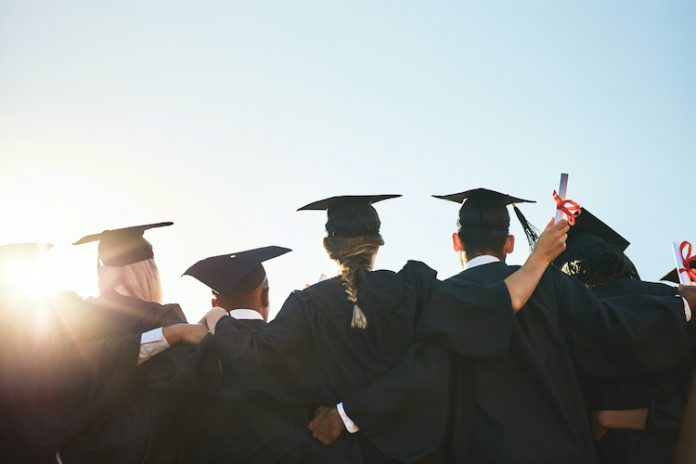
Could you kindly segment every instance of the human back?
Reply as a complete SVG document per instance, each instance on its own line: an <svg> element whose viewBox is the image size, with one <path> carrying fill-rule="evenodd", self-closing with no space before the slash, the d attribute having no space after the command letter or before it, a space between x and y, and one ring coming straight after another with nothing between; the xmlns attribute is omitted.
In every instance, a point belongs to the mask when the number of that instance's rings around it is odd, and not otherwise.
<svg viewBox="0 0 696 464"><path fill-rule="evenodd" d="M328 255L338 263L340 275L291 294L274 320L261 330L253 329L239 319L223 317L214 325L215 337L226 379L237 382L240 390L268 394L287 403L304 407L304 418L298 425L307 440L296 450L301 457L292 458L312 462L328 459L337 462L379 462L386 459L359 434L347 436L329 448L312 439L306 428L317 405L336 404L381 376L399 360L412 341L417 314L432 286L436 285L436 273L422 263L410 262L399 272L372 270L377 250L384 242L379 232L380 220L372 204L384 197L339 197L307 208L328 209L327 234L324 245ZM335 453L330 459L325 453Z"/></svg>
<svg viewBox="0 0 696 464"><path fill-rule="evenodd" d="M356 288L358 297L355 303L346 299L344 285L341 277L332 278L296 293L296 297L310 326L322 328L313 334L310 350L316 354L321 380L319 394L315 401L319 404L336 404L368 385L401 359L404 351L413 343L415 326L423 304L439 284L435 272L423 263L410 261L398 272L385 270L361 271L359 282ZM358 304L366 322L365 328L352 328L354 304Z"/></svg>
<svg viewBox="0 0 696 464"><path fill-rule="evenodd" d="M447 462L564 463L596 462L586 412L577 372L598 376L625 378L675 365L689 348L683 302L679 298L632 295L621 299L601 301L579 281L562 273L556 267L547 269L531 298L516 315L510 327L510 345L495 359L474 359L461 355L460 336L468 322L456 312L461 282L477 283L496 282L507 277L518 268L505 264L505 257L514 250L514 237L509 234L509 215L505 206L520 200L485 188L442 197L447 200L462 201L458 220L459 230L453 234L453 247L460 255L466 270L442 283L440 294L434 296L424 313L423 336L447 345L457 355L453 377L455 383L450 430L444 448ZM518 215L523 225L527 222Z"/></svg>

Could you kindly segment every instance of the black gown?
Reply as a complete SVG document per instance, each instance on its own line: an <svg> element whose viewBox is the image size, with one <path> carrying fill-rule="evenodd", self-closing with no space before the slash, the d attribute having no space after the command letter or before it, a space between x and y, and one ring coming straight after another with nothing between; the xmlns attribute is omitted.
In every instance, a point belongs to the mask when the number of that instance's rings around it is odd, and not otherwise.
<svg viewBox="0 0 696 464"><path fill-rule="evenodd" d="M290 295L276 318L262 330L254 330L242 321L223 317L217 324L215 338L224 373L225 383L236 383L241 390L268 394L287 404L304 409L303 433L308 437L307 425L315 408L320 405L335 405L368 386L398 362L413 342L415 325L422 307L438 284L435 271L420 263L410 261L400 272L378 271L366 273L359 284L359 303L367 318L367 330L351 329L352 306L347 300L339 278L330 279ZM324 446L309 437L291 456L287 454L282 462L391 462L359 432L355 434L344 434L330 446ZM470 285L469 298L462 305L481 318L468 326L471 339L492 333L491 325L512 324L513 318L507 289L503 283L498 283L489 288ZM485 351L496 343L486 339Z"/></svg>
<svg viewBox="0 0 696 464"><path fill-rule="evenodd" d="M509 348L493 359L477 359L468 353L467 333L476 316L462 309L462 285L500 282L519 268L501 263L492 263L467 270L445 281L425 310L418 328L418 337L425 342L413 348L406 359L386 377L345 402L346 412L382 450L401 454L400 443L421 455L429 451L423 446L441 443L438 451L441 462L528 463L594 463L595 458L587 417L576 369L608 378L627 377L649 370L669 368L682 361L688 353L688 337L682 300L674 297L637 296L599 301L579 282L552 268L546 272L530 301L515 317L512 328L501 327L501 332L509 337ZM416 407L409 418L409 390L427 391L426 375L415 372L424 366L435 373L429 384L449 382L449 391L430 388L429 420L447 424L447 431L439 439L431 433L425 441L418 436L424 427ZM394 417L402 418L389 434L382 431ZM419 455L404 455L401 459L408 460ZM382 410L383 417L373 413Z"/></svg>
<svg viewBox="0 0 696 464"><path fill-rule="evenodd" d="M197 395L190 400L192 412L187 429L186 448L183 461L190 463L220 463L271 464L279 461L306 439L306 416L303 409L297 410L264 393L242 392L234 382L228 382L218 391ZM267 323L260 319L250 319L238 320L237 324L246 324L250 331L261 331Z"/></svg>
<svg viewBox="0 0 696 464"><path fill-rule="evenodd" d="M161 305L111 293L84 301L74 298L65 299L52 306L55 323L53 334L34 351L25 376L17 379L9 389L9 396L13 405L12 428L20 438L22 447L38 458L51 457L58 450L65 464L73 462L172 462L164 458L177 455L183 439L177 439L182 411L186 411L186 403L181 401L183 392L211 389L219 386L220 374L211 337L195 347L174 347L137 366L141 334L151 329L186 321L179 305Z"/></svg>
<svg viewBox="0 0 696 464"><path fill-rule="evenodd" d="M681 423L681 419L687 400L691 374L691 363L673 369L657 372L652 375L626 379L616 379L612 380L592 378L583 379L583 386L589 411L634 409L647 408L648 413L645 431L610 429L596 445L597 456L600 463L625 464L666 464L671 462ZM635 294L663 296L677 295L676 287L632 279L616 279L609 283L593 289L594 294L603 299Z"/></svg>

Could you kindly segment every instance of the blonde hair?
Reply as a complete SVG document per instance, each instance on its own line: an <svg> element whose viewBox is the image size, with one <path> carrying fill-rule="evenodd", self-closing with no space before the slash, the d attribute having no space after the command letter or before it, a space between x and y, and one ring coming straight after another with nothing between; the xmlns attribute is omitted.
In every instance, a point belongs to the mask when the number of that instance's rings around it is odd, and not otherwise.
<svg viewBox="0 0 696 464"><path fill-rule="evenodd" d="M367 318L358 304L358 275L360 271L372 269L374 259L379 247L385 243L380 234L347 238L341 237L325 237L324 246L330 258L336 260L340 267L340 276L348 301L353 304L353 315L351 323L351 327L365 330L367 326Z"/></svg>
<svg viewBox="0 0 696 464"><path fill-rule="evenodd" d="M161 304L163 299L160 277L158 269L153 259L146 260L122 266L109 266L103 265L98 268L98 284L100 293L104 293L108 291L117 291L142 300L155 302Z"/></svg>

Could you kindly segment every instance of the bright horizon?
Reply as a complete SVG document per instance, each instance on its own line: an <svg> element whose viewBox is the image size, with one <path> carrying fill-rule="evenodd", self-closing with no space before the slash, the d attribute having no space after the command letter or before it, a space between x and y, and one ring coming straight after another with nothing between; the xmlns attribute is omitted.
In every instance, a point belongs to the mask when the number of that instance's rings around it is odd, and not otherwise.
<svg viewBox="0 0 696 464"><path fill-rule="evenodd" d="M294 211L310 201L341 194L403 193L405 197L378 204L386 244L378 256L377 267L397 270L409 259L423 260L446 277L460 271L457 256L450 250L458 206L428 197L483 186L539 202L521 207L532 223L542 228L554 212L551 194L562 171L570 173L569 194L633 243L626 252L646 280L656 280L673 267L672 240L696 240L696 220L689 206L696 128L696 4L685 2L499 2L491 3L427 2L198 2L125 2L107 6L85 1L48 2L0 0L0 195L3 211L0 244L31 241L54 242L60 284L85 295L95 293L96 246L73 247L68 245L85 234L136 224L172 220L175 226L148 232L161 271L166 301L180 303L194 322L209 307L210 291L193 278L180 276L193 262L209 256L269 245L287 246L295 251L268 263L274 315L289 292L334 271L321 246L325 214ZM527 255L526 241L513 216L517 247L509 262L521 263Z"/></svg>

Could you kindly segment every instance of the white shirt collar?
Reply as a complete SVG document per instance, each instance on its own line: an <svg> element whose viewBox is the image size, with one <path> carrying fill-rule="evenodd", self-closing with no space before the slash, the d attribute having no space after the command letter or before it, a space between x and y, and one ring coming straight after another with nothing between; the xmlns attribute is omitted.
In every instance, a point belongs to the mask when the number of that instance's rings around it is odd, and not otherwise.
<svg viewBox="0 0 696 464"><path fill-rule="evenodd" d="M479 266L496 262L500 262L500 259L494 256L490 255L480 255L468 261L464 268L465 270Z"/></svg>
<svg viewBox="0 0 696 464"><path fill-rule="evenodd" d="M236 319L258 319L263 320L261 314L256 311L248 309L236 309L229 312L230 316Z"/></svg>

